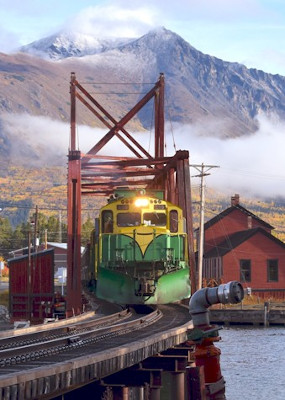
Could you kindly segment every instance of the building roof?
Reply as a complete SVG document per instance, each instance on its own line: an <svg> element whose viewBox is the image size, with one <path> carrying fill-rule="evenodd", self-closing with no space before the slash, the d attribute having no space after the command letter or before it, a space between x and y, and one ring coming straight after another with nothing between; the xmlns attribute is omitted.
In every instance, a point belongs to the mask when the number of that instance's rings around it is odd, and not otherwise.
<svg viewBox="0 0 285 400"><path fill-rule="evenodd" d="M59 248L65 250L67 250L67 243L55 242L47 242L48 245L55 248ZM84 246L81 246L81 253L83 253L85 248Z"/></svg>
<svg viewBox="0 0 285 400"><path fill-rule="evenodd" d="M232 250L258 233L260 233L267 237L276 243L280 246L285 250L285 243L280 240L266 231L260 227L255 228L242 231L236 232L228 236L224 241L210 250L204 254L204 258L208 258L224 256L224 255Z"/></svg>
<svg viewBox="0 0 285 400"><path fill-rule="evenodd" d="M249 216L256 220L265 227L270 229L274 229L275 228L245 208L238 204L230 207L226 209L216 216L205 223L204 228L205 230L209 228L219 221L232 212L237 209L248 216Z"/></svg>
<svg viewBox="0 0 285 400"><path fill-rule="evenodd" d="M15 256L15 254L16 251L8 253L10 254L13 253L14 255L12 258L10 258L7 260L8 264L14 262L15 260L15 262L22 259L27 259L29 257L28 253L24 254L22 254ZM53 251L53 249L45 249L43 250L42 250L37 253L31 253L31 257L33 258L37 256L37 254L49 253ZM19 250L22 250L29 249L27 248L29 247L21 249ZM9 265L8 266L9 268Z"/></svg>
<svg viewBox="0 0 285 400"><path fill-rule="evenodd" d="M67 243L55 242L47 242L48 245L54 247L63 249L67 250Z"/></svg>

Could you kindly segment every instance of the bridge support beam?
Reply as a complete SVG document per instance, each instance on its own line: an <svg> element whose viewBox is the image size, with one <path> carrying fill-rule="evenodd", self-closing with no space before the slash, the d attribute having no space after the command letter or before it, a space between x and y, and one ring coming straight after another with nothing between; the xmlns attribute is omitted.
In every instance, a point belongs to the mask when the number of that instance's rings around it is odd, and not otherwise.
<svg viewBox="0 0 285 400"><path fill-rule="evenodd" d="M140 400L144 400L144 387L142 386L140 387L133 388L133 395L135 399Z"/></svg>
<svg viewBox="0 0 285 400"><path fill-rule="evenodd" d="M185 373L183 372L178 373L174 372L172 372L171 375L171 399L180 400L184 400L185 388Z"/></svg>
<svg viewBox="0 0 285 400"><path fill-rule="evenodd" d="M107 387L112 388L113 396L113 400L128 400L129 396L129 388L140 388L140 395L143 400L144 396L144 391L148 392L148 396L150 400L160 400L161 376L161 370L145 370L140 368L131 368L123 370L117 373L107 377L100 381L100 384Z"/></svg>
<svg viewBox="0 0 285 400"><path fill-rule="evenodd" d="M150 389L149 400L159 400L161 399L160 395L161 389L159 388L152 388Z"/></svg>
<svg viewBox="0 0 285 400"><path fill-rule="evenodd" d="M68 232L67 275L67 287L66 310L66 316L70 317L74 315L78 315L82 312L81 285L81 152L77 149L76 136L76 96L75 75L73 72L71 75L70 91L71 99L71 122L70 147L68 157L68 170L67 189L68 193L67 198L67 207L68 215L67 220Z"/></svg>
<svg viewBox="0 0 285 400"><path fill-rule="evenodd" d="M155 357L151 357L144 361L140 364L142 369L147 370L158 369L162 371L162 380L163 386L162 391L163 399L166 400L184 400L185 390L185 373L188 363L188 355L170 354L161 354ZM151 400L155 400L160 399L160 393L158 397L150 397ZM153 393L153 396L157 396L159 394ZM164 387L164 382L166 387ZM175 352L175 349L172 350Z"/></svg>
<svg viewBox="0 0 285 400"><path fill-rule="evenodd" d="M124 386L122 387L113 387L113 400L128 400L129 398L129 388Z"/></svg>
<svg viewBox="0 0 285 400"><path fill-rule="evenodd" d="M204 367L188 367L186 370L186 399L205 400L206 400L206 388L205 384Z"/></svg>

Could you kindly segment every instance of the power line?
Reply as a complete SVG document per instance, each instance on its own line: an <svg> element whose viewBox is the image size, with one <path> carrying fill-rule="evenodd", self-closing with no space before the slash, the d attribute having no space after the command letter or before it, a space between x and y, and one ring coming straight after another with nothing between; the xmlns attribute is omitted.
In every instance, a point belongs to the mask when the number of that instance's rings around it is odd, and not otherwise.
<svg viewBox="0 0 285 400"><path fill-rule="evenodd" d="M155 82L99 82L88 81L84 82L80 82L83 84L103 85L121 85L125 86L130 85L155 85Z"/></svg>

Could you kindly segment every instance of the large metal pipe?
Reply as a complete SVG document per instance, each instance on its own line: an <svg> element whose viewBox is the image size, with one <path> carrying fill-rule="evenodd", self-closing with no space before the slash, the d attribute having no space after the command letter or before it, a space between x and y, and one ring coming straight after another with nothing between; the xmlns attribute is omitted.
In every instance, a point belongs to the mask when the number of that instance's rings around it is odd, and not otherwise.
<svg viewBox="0 0 285 400"><path fill-rule="evenodd" d="M211 305L220 303L225 304L235 304L241 302L244 296L244 290L242 286L239 282L235 281L231 281L226 284L222 284L217 287L209 288L204 288L196 291L190 299L189 304L189 312L192 318L193 323L194 327L210 326L209 313L208 309Z"/></svg>

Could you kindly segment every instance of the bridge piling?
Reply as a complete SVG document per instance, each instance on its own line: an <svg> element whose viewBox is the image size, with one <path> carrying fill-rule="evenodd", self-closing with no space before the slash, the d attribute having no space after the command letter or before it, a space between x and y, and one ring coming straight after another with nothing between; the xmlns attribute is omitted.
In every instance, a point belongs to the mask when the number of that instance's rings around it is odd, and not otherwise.
<svg viewBox="0 0 285 400"><path fill-rule="evenodd" d="M185 382L185 373L183 372L175 373L177 372L172 372L171 375L171 399L179 400L183 400L185 399L184 395L185 389L184 380Z"/></svg>
<svg viewBox="0 0 285 400"><path fill-rule="evenodd" d="M113 400L129 400L129 387L125 387L126 386L122 387L113 387Z"/></svg>
<svg viewBox="0 0 285 400"><path fill-rule="evenodd" d="M159 400L161 399L160 394L161 391L160 388L150 388L150 391L149 400Z"/></svg>

